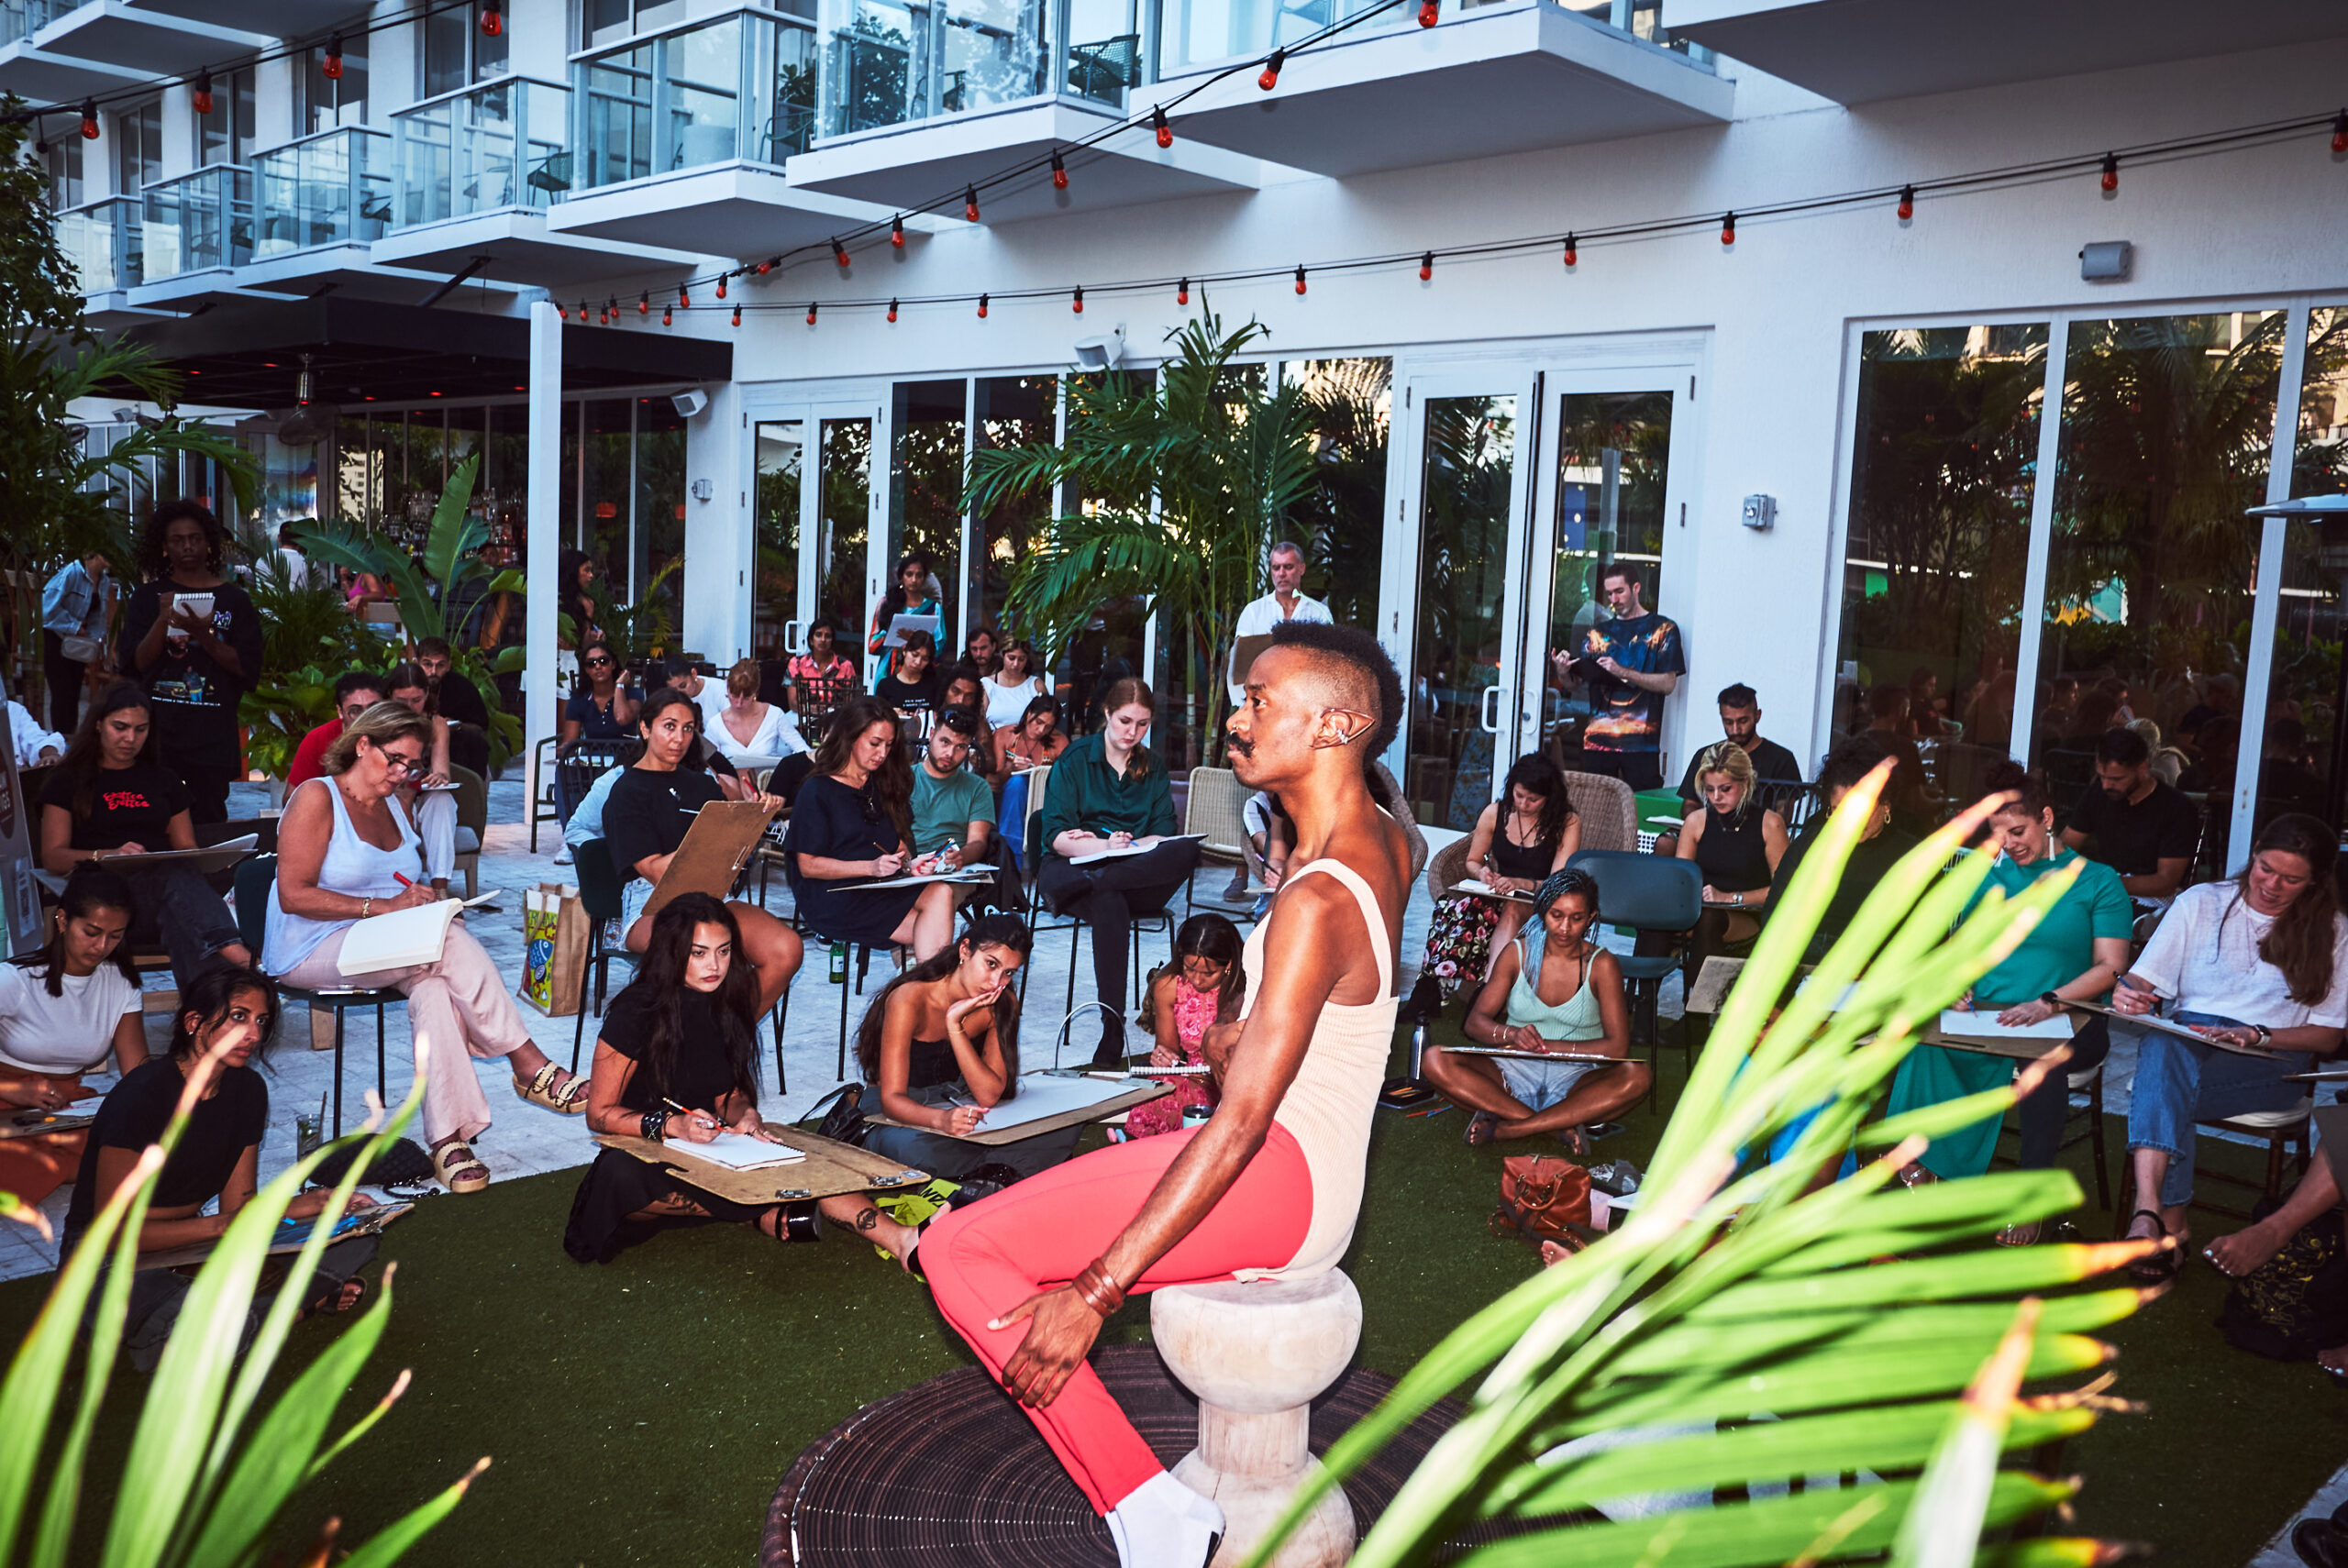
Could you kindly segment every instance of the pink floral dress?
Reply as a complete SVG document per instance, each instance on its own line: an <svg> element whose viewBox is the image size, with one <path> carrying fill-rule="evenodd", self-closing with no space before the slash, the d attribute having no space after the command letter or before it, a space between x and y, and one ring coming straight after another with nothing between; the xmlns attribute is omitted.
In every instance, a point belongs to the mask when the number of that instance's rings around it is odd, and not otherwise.
<svg viewBox="0 0 2348 1568"><path fill-rule="evenodd" d="M1174 977L1174 1019L1180 1055L1170 1055L1162 1045L1152 1052L1152 1066L1203 1065L1203 1035L1218 1016L1220 1002L1217 993L1197 990L1180 973ZM1184 1108L1195 1104L1213 1108L1217 1098L1204 1078L1186 1077L1171 1080L1174 1092L1134 1110L1127 1115L1126 1132L1133 1139L1176 1131L1182 1127Z"/></svg>

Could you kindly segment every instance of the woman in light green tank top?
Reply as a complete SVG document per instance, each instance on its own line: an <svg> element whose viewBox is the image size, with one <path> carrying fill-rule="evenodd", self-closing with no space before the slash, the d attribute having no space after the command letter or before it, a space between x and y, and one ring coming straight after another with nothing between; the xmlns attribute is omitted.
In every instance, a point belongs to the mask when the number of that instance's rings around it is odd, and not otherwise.
<svg viewBox="0 0 2348 1568"><path fill-rule="evenodd" d="M1547 878L1534 897L1534 915L1517 940L1501 950L1471 1010L1465 1031L1470 1046L1561 1056L1552 1063L1517 1055L1490 1056L1430 1046L1422 1060L1424 1076L1448 1097L1473 1111L1466 1132L1469 1144L1554 1134L1578 1154L1587 1154L1585 1127L1635 1103L1648 1090L1653 1072L1647 1064L1629 1059L1629 1015L1619 962L1589 938L1598 918L1598 887L1589 873L1569 867Z"/></svg>

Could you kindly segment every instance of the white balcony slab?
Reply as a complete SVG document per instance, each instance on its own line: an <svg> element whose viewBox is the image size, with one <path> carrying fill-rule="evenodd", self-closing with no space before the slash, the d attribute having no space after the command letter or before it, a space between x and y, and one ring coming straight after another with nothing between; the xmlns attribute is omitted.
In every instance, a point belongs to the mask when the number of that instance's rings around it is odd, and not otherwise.
<svg viewBox="0 0 2348 1568"><path fill-rule="evenodd" d="M1066 192L1054 189L1047 170L1040 169L1012 184L980 192L981 222L995 224L1080 209L1124 206L1203 193L1256 188L1261 181L1258 160L1179 138L1172 149L1159 149L1147 127L1120 132L1096 146L1075 150L1075 144L1118 123L1121 117L1062 98L1035 101L883 127L821 141L789 161L789 179L795 188L861 199L887 212L913 211L922 204L945 200L933 215L958 224L962 218L960 190L1007 167L1064 148L1071 183ZM1151 90L1144 87L1135 96L1139 104Z"/></svg>
<svg viewBox="0 0 2348 1568"><path fill-rule="evenodd" d="M133 9L201 20L216 19L228 11L239 21L270 28L279 38L302 38L344 23L355 32L365 26L369 9L365 0L268 0L266 5L225 6L222 0L128 0Z"/></svg>
<svg viewBox="0 0 2348 1568"><path fill-rule="evenodd" d="M619 243L605 237L551 229L547 211L507 207L416 226L387 235L371 247L371 260L380 265L442 276L465 269L477 256L492 258L474 276L520 284L542 285L560 292L569 285L589 283L645 264L692 266L700 259L698 252Z"/></svg>
<svg viewBox="0 0 2348 1568"><path fill-rule="evenodd" d="M1337 41L1289 58L1274 91L1262 90L1255 69L1242 70L1206 88L1175 112L1175 135L1335 177L1490 157L1514 151L1621 138L1726 122L1733 108L1733 84L1682 56L1549 4L1530 3L1451 13L1433 29L1414 26ZM1169 96L1202 82L1211 72L1166 80L1159 87Z"/></svg>
<svg viewBox="0 0 2348 1568"><path fill-rule="evenodd" d="M2333 0L1967 0L1962 4L1921 4L1916 0L1671 0L1666 17L1671 30L1842 104L1857 104L2298 44L2348 36L2348 6Z"/></svg>
<svg viewBox="0 0 2348 1568"><path fill-rule="evenodd" d="M548 233L665 249L681 246L703 255L743 258L770 254L813 242L867 222L886 219L889 213L861 202L789 185L780 171L767 166L734 163L685 170L584 191L555 204L548 213Z"/></svg>
<svg viewBox="0 0 2348 1568"><path fill-rule="evenodd" d="M248 299L283 302L329 293L343 297L413 304L456 267L431 277L415 269L384 265L372 260L370 245L356 242L328 245L268 257L236 266L202 269L147 282L127 291L127 304L133 308L185 314L208 302ZM482 279L465 285L507 294L524 286L505 280Z"/></svg>
<svg viewBox="0 0 2348 1568"><path fill-rule="evenodd" d="M22 39L0 48L0 94L14 94L30 105L72 104L88 97L118 92L149 80L149 72L39 48L32 39ZM74 134L70 116L45 122L51 134Z"/></svg>
<svg viewBox="0 0 2348 1568"><path fill-rule="evenodd" d="M117 0L88 0L33 34L29 41L38 49L154 75L182 74L261 50L275 42L274 35L221 25L218 18L226 7L216 6L204 12L178 15ZM258 19L269 8L254 6L238 19Z"/></svg>

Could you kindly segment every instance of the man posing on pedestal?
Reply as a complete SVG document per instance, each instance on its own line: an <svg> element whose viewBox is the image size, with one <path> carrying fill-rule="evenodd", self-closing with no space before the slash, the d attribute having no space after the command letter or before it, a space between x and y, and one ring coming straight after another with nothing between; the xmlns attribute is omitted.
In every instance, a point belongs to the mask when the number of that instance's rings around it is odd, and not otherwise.
<svg viewBox="0 0 2348 1568"><path fill-rule="evenodd" d="M1635 791L1661 788L1660 737L1665 697L1675 691L1685 667L1679 629L1674 622L1643 606L1641 580L1634 569L1617 560L1600 570L1600 592L1614 618L1590 627L1579 656L1553 655L1562 679L1588 684L1592 713L1583 733L1581 770L1617 777Z"/></svg>
<svg viewBox="0 0 2348 1568"><path fill-rule="evenodd" d="M1402 703L1399 676L1372 636L1357 629L1290 623L1250 669L1244 704L1229 722L1233 767L1243 785L1277 793L1297 824L1291 871L1245 948L1250 1000L1244 1019L1210 1033L1207 1053L1222 1076L1221 1104L1206 1125L1112 1146L1041 1174L931 1224L913 1264L929 1279L941 1312L1029 1412L1069 1474L1104 1518L1124 1568L1201 1568L1223 1528L1222 1511L1168 1474L1085 1361L1102 1322L1132 1291L1237 1278L1298 1278L1326 1273L1347 1249L1361 1198L1367 1145L1395 1023L1392 976L1410 868L1406 837L1370 799L1366 769L1394 734Z"/></svg>

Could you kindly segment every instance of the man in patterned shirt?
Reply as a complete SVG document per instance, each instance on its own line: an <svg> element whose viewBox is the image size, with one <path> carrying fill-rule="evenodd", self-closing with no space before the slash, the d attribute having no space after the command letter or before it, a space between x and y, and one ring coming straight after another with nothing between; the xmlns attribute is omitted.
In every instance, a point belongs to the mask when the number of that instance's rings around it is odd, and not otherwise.
<svg viewBox="0 0 2348 1568"><path fill-rule="evenodd" d="M1634 569L1616 560L1601 569L1599 588L1613 619L1589 627L1578 655L1562 650L1552 656L1562 682L1588 684L1592 715L1583 733L1581 769L1619 778L1635 791L1662 787L1659 746L1665 697L1675 691L1685 668L1679 628L1670 620L1643 606L1641 581Z"/></svg>

